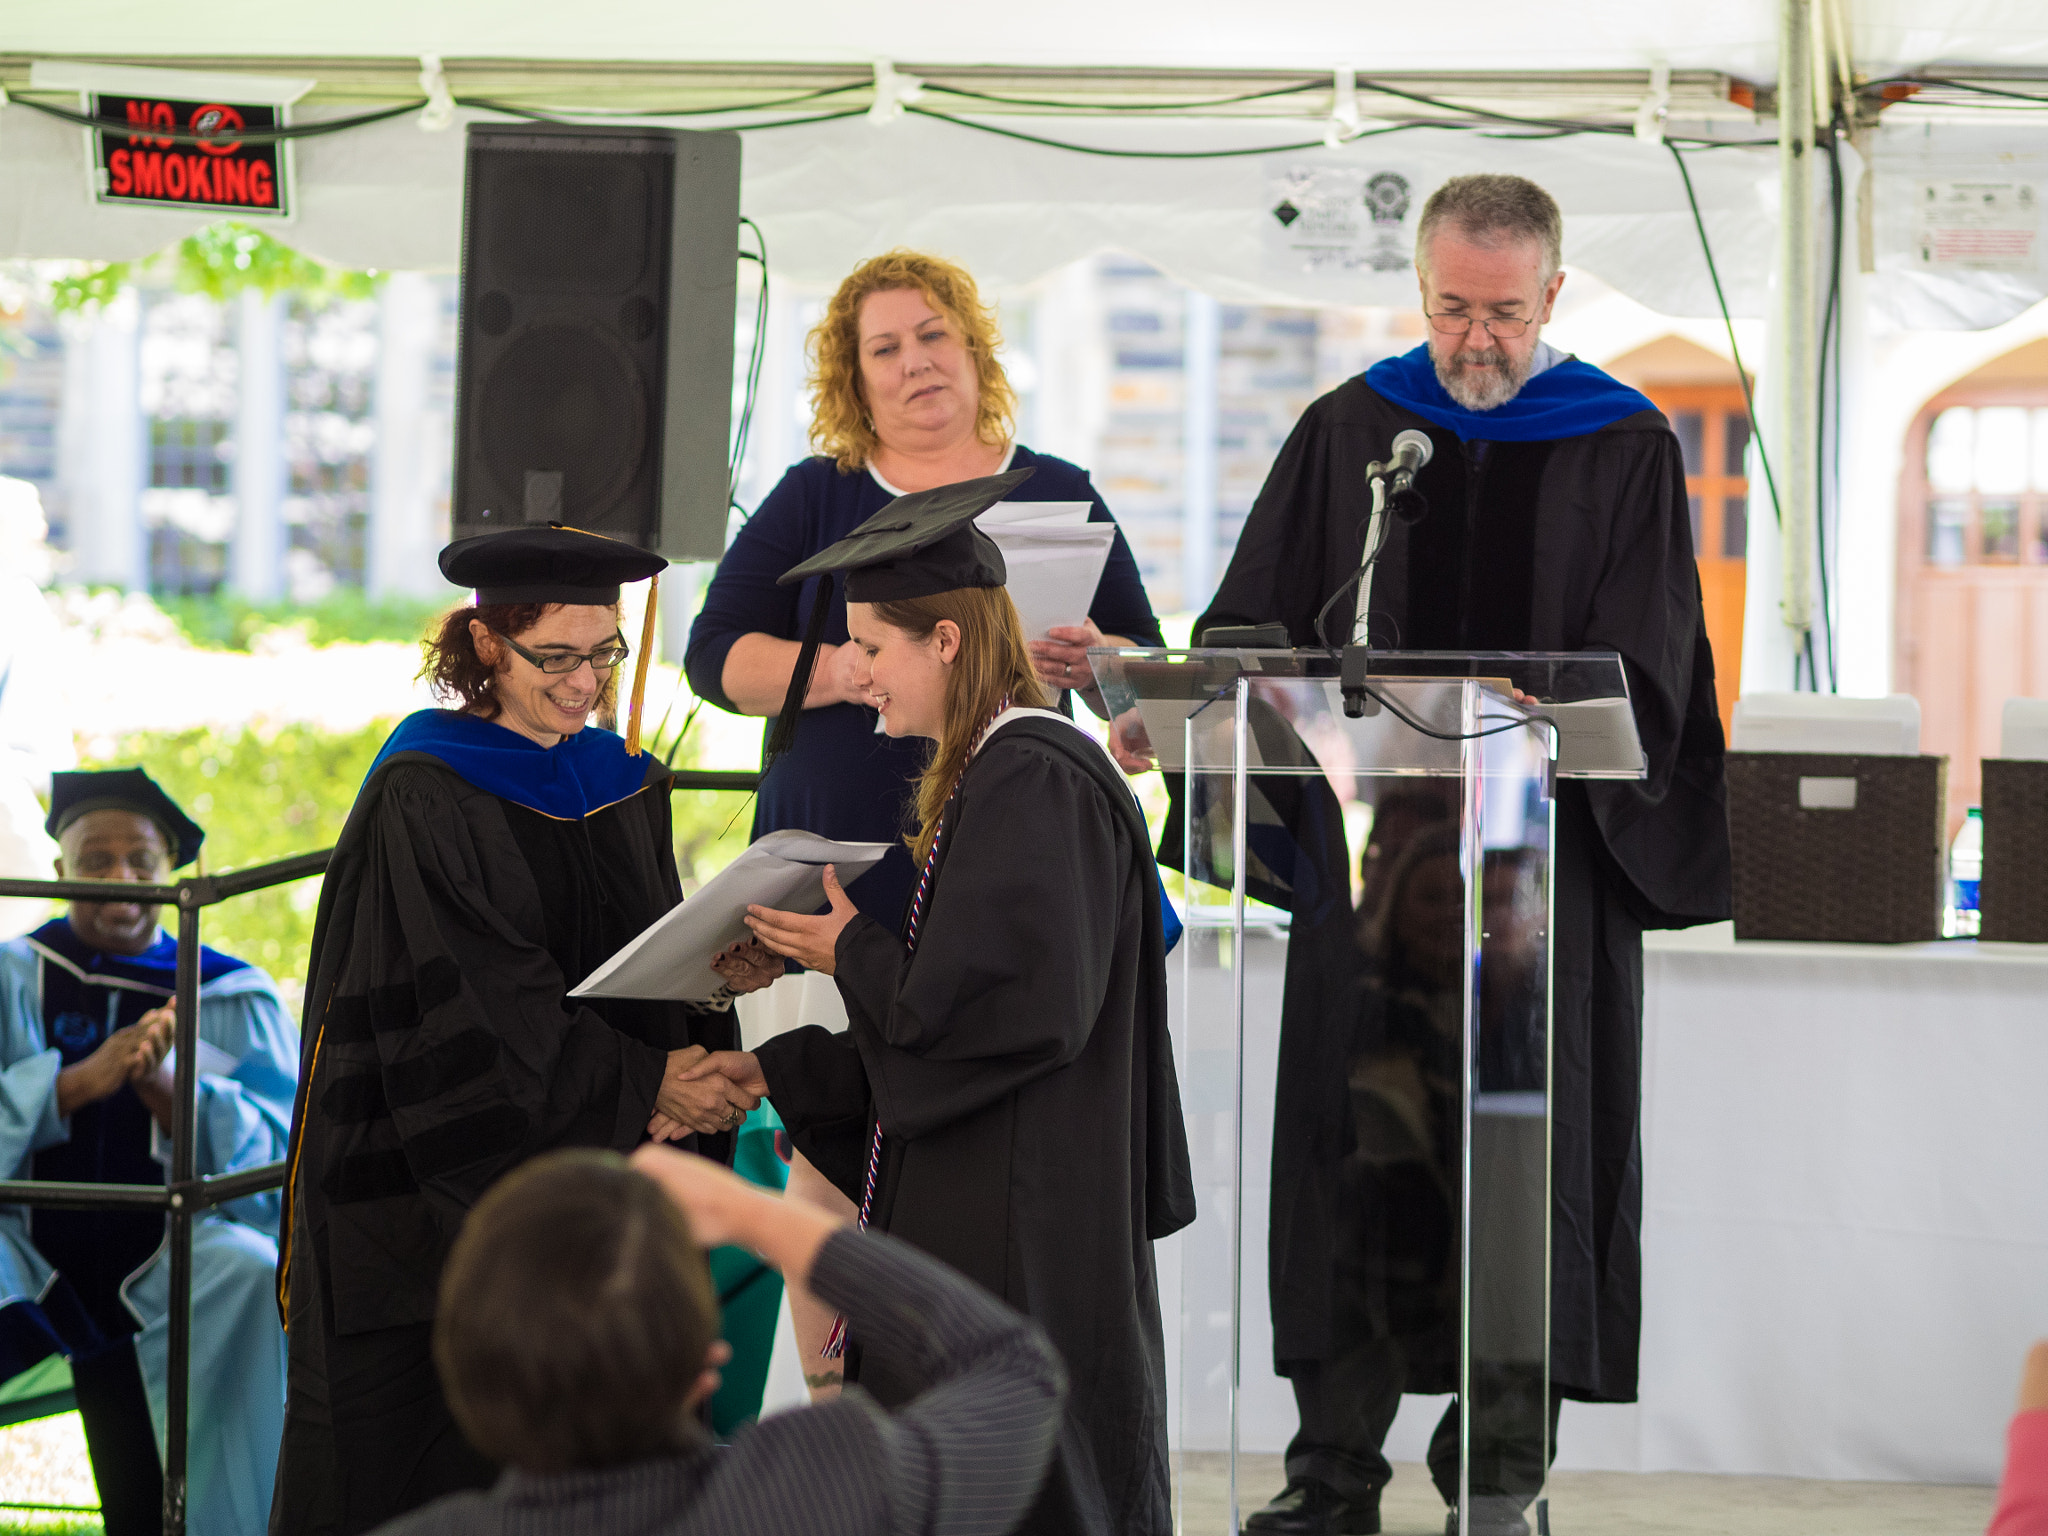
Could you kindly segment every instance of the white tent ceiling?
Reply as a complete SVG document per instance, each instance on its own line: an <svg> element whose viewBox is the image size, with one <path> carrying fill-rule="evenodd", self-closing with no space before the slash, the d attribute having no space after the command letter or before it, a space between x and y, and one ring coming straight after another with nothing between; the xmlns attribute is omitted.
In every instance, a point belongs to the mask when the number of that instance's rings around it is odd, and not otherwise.
<svg viewBox="0 0 2048 1536"><path fill-rule="evenodd" d="M14 53L145 56L456 56L514 58L862 63L879 57L939 64L1316 69L1641 69L1661 59L1675 69L1716 69L1761 82L1776 78L1776 7L1767 0L1577 0L1555 8L1505 0L1470 0L1446 10L1384 0L1110 0L1044 0L1032 5L953 7L852 5L843 0L719 0L608 0L596 5L535 4L530 0L354 0L347 4L281 6L266 0L220 0L204 6L165 7L154 0L11 0L3 44ZM2048 66L2048 9L2037 0L1845 0L1855 60L1871 76L1955 62L2004 67Z"/></svg>
<svg viewBox="0 0 2048 1536"><path fill-rule="evenodd" d="M1089 0L946 11L795 0L749 6L629 2L579 8L501 0L282 7L232 0L170 14L135 0L14 0L0 82L20 93L35 59L68 56L309 76L319 82L296 114L301 122L416 96L419 54L443 54L453 92L577 110L772 98L802 84L862 82L877 58L911 74L993 66L1040 71L1029 91L1079 104L1162 91L1204 100L1259 84L1249 71L1459 72L1464 84L1430 88L1470 105L1625 122L1656 64L1702 72L1673 82L1673 130L1768 140L1775 126L1729 103L1729 77L1767 87L1774 79L1776 7L1767 0L1704 5L1663 0L1581 0L1560 9L1472 0L1450 12L1353 0ZM1290 185L1396 173L1419 202L1444 177L1482 167L1519 170L1553 189L1567 213L1567 258L1664 313L1705 316L1717 310L1682 184L1668 150L1621 135L1507 140L1426 127L1326 148L1316 143L1333 98L1321 85L1302 95L1219 114L978 118L1075 144L1170 151L1308 143L1313 147L1230 159L1108 159L991 136L957 122L852 118L747 133L743 209L765 228L779 275L829 285L858 258L899 242L960 257L997 288L1015 288L1093 250L1123 248L1219 296L1240 301L1403 303L1413 282L1401 262L1312 268L1278 236L1271 213ZM1845 158L1850 238L1877 275L1868 296L1880 321L1965 329L1999 323L2048 294L2048 261L2002 272L1941 273L1916 262L1915 202L1929 182L2001 179L2048 191L2048 112L1984 100L1982 109L1893 107ZM295 143L300 211L283 238L315 255L362 266L450 268L458 261L463 114L451 131L423 133L412 117ZM164 246L202 222L193 215L92 205L80 131L17 105L0 112L0 256L134 257ZM1842 0L1857 71L1868 80L1931 67L2048 72L2048 4L2041 0ZM1688 157L1729 301L1738 315L1765 312L1777 218L1776 151L1759 145ZM1404 106L1361 92L1367 119ZM958 97L936 103L955 117L974 109ZM864 89L825 105L866 105Z"/></svg>

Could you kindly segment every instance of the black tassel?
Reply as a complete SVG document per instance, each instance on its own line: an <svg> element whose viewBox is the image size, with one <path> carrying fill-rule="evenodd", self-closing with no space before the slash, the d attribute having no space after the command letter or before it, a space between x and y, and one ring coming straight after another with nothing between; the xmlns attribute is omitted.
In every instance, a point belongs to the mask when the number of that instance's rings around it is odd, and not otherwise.
<svg viewBox="0 0 2048 1536"><path fill-rule="evenodd" d="M813 598L797 660L782 708L768 737L765 754L764 770L793 747L797 726L820 647L833 592L834 578L830 572L823 577Z"/></svg>

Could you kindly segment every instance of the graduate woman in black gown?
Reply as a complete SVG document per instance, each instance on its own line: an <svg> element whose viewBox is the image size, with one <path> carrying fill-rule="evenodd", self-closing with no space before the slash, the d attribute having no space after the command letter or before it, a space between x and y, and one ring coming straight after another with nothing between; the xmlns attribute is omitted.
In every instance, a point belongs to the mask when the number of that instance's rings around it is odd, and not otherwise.
<svg viewBox="0 0 2048 1536"><path fill-rule="evenodd" d="M465 1442L442 1397L429 1348L440 1270L465 1214L496 1178L538 1152L567 1145L631 1149L660 1105L723 1162L750 1097L702 1092L680 1074L734 1037L731 1013L672 1002L570 998L567 991L682 898L672 847L669 774L657 758L588 723L628 654L616 612L621 581L650 578L666 561L614 538L552 525L457 541L441 553L443 575L476 591L477 602L446 614L428 645L428 675L455 708L419 711L401 723L378 756L344 827L323 884L309 965L299 1097L292 1128L278 1291L288 1326L288 1404L270 1529L280 1536L341 1536L366 1530L442 1494L493 1482L498 1470ZM735 992L768 984L780 962L726 955L719 967Z"/></svg>
<svg viewBox="0 0 2048 1536"><path fill-rule="evenodd" d="M860 1207L867 1222L944 1260L1043 1324L1066 1362L1071 1395L1054 1469L1022 1532L1165 1536L1171 1525L1165 1430L1164 1344L1151 1245L1193 1219L1189 1163L1168 1034L1162 905L1144 821L1122 773L1100 745L1045 706L996 549L970 520L1010 490L1015 472L898 499L844 541L788 572L788 581L846 570L850 631L862 650L860 677L891 735L931 738L931 758L916 788L911 852L920 872L901 933L860 914L832 879L829 913L811 917L752 908L751 925L767 947L834 977L851 1021L844 1035L810 1026L773 1038L754 1053L716 1053L697 1069L771 1098L800 1149ZM910 1389L912 1363L863 1353L857 1327L846 1342L846 1375L888 1404Z"/></svg>

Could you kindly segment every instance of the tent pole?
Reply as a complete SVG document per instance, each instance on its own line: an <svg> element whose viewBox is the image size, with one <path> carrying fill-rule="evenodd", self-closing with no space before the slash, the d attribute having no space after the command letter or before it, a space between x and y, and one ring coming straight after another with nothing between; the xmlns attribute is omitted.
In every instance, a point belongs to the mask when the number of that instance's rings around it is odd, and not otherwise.
<svg viewBox="0 0 2048 1536"><path fill-rule="evenodd" d="M1776 483L1780 499L1783 583L1780 610L1794 658L1804 655L1812 626L1818 436L1815 250L1816 132L1814 75L1815 43L1813 0L1780 0L1779 61L1777 98L1781 195L1778 265L1778 354L1771 362L1777 377Z"/></svg>

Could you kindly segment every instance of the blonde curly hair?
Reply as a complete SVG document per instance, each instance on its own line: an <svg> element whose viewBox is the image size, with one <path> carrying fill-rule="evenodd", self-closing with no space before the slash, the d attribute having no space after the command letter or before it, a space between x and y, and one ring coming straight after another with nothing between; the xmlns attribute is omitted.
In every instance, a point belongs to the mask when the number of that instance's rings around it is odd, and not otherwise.
<svg viewBox="0 0 2048 1536"><path fill-rule="evenodd" d="M976 428L978 439L993 446L1007 445L1013 434L1017 398L996 355L1002 340L993 312L981 302L975 282L964 268L938 257L901 247L863 262L841 284L807 339L813 417L809 437L813 450L836 460L843 473L865 468L879 443L862 390L859 350L859 316L862 303L871 293L917 289L944 318L973 357L980 389Z"/></svg>

